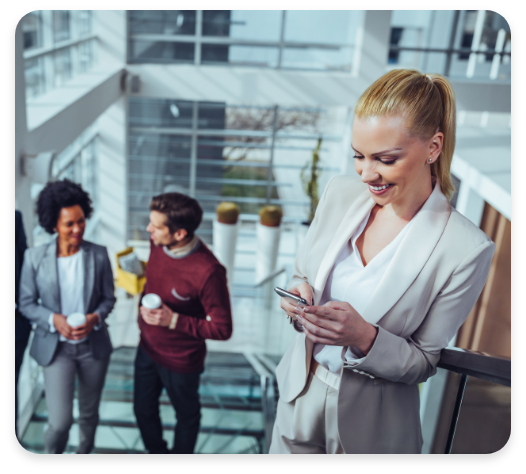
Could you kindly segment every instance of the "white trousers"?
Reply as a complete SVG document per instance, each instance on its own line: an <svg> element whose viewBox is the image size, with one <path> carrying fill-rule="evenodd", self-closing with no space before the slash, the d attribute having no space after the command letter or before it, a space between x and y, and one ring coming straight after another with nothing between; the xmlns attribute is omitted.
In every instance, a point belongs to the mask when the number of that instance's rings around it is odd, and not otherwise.
<svg viewBox="0 0 526 474"><path fill-rule="evenodd" d="M304 391L293 401L287 404L280 399L278 403L277 412L269 454L344 454L339 438L337 423L337 410L339 377L317 364L313 364L315 373L310 373Z"/></svg>

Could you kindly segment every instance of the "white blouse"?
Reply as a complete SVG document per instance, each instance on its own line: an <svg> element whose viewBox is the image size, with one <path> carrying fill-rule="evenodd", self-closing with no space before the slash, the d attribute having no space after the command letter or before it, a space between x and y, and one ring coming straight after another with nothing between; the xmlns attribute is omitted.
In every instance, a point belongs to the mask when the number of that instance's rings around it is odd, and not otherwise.
<svg viewBox="0 0 526 474"><path fill-rule="evenodd" d="M362 315L399 247L411 224L412 220L402 229L392 242L383 249L364 267L360 254L356 246L356 241L366 227L370 215L370 211L353 234L347 244L342 250L329 274L319 305L322 305L330 301L344 301L349 303L358 313ZM336 346L320 344L315 344L313 350L313 357L321 365L330 371L339 375L344 361L342 357L342 346ZM349 362L356 364L365 356L359 349L350 346L345 353L345 360Z"/></svg>
<svg viewBox="0 0 526 474"><path fill-rule="evenodd" d="M60 290L61 311L64 316L68 316L73 313L78 312L84 314L84 266L83 251L81 248L78 252L70 256L57 258L58 278L58 282ZM88 337L77 340L70 340L61 335L59 341L73 344L77 344L85 341ZM50 332L57 332L53 322L53 312L49 318L49 328ZM99 315L99 322L92 328L97 331L101 327Z"/></svg>

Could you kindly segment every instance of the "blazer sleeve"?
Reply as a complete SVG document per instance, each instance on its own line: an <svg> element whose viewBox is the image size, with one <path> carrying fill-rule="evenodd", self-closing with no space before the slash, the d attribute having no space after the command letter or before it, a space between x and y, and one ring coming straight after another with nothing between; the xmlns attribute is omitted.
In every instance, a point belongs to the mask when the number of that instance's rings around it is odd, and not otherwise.
<svg viewBox="0 0 526 474"><path fill-rule="evenodd" d="M92 312L99 314L100 322L104 321L112 310L116 302L113 273L106 248L103 248L102 255L102 273L100 277L102 280L102 294L96 309Z"/></svg>
<svg viewBox="0 0 526 474"><path fill-rule="evenodd" d="M287 286L288 289L292 288L302 283L307 282L307 267L309 251L319 223L320 215L323 211L327 198L328 191L332 182L337 177L333 177L327 184L316 209L314 218L310 225L306 235L296 255L293 267L292 277Z"/></svg>
<svg viewBox="0 0 526 474"><path fill-rule="evenodd" d="M19 308L21 313L29 319L34 322L47 331L49 331L49 316L55 312L39 303L40 294L38 286L36 283L36 272L33 260L33 253L29 250L25 252L22 268L20 282Z"/></svg>
<svg viewBox="0 0 526 474"><path fill-rule="evenodd" d="M491 241L486 241L471 252L457 268L434 301L421 325L407 340L393 334L378 326L378 335L369 353L357 365L343 365L348 369L354 369L392 381L413 384L422 383L435 374L441 350L446 347L468 316L483 288L487 278L496 245Z"/></svg>

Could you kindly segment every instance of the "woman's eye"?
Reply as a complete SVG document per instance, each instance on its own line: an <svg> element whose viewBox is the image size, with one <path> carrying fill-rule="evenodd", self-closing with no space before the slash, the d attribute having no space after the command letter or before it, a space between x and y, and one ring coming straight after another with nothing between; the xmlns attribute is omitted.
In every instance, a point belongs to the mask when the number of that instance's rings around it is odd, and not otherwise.
<svg viewBox="0 0 526 474"><path fill-rule="evenodd" d="M380 160L383 164L390 165L394 164L397 161L395 160L391 160L383 161L385 160Z"/></svg>
<svg viewBox="0 0 526 474"><path fill-rule="evenodd" d="M353 158L358 159L363 159L364 157L363 156L359 156L355 155L354 157L353 155Z"/></svg>

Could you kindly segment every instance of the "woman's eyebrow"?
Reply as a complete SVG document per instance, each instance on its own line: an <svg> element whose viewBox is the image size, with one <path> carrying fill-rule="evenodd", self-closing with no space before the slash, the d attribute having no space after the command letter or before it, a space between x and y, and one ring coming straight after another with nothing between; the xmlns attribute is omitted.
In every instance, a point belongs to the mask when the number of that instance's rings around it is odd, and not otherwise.
<svg viewBox="0 0 526 474"><path fill-rule="evenodd" d="M400 151L403 149L401 148L390 148L392 149L383 150L383 151L371 154L372 157L376 156L381 155L395 151ZM361 155L361 152L360 152L354 148L354 147L351 143L351 146L356 153L360 153Z"/></svg>

